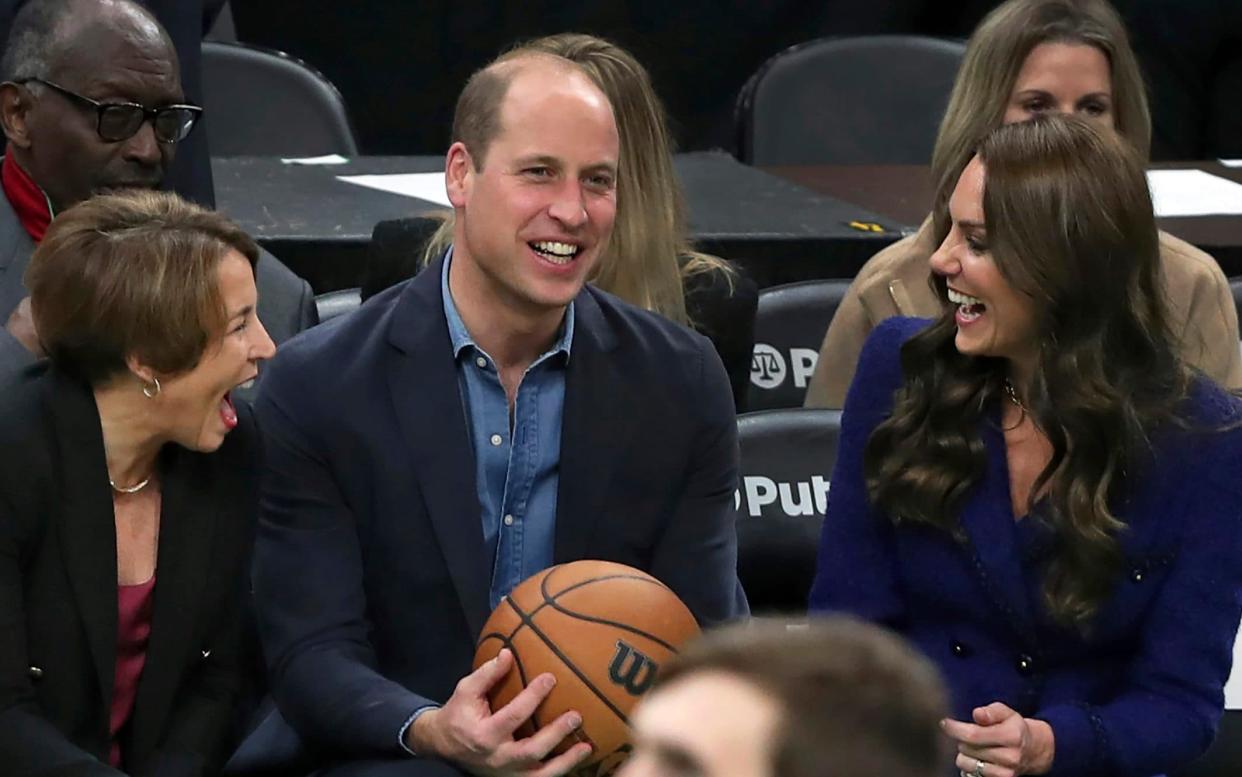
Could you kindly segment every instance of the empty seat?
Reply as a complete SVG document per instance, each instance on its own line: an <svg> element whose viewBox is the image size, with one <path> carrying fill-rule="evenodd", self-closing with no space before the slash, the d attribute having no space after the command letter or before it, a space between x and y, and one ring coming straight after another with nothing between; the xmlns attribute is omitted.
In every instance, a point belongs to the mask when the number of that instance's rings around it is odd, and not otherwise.
<svg viewBox="0 0 1242 777"><path fill-rule="evenodd" d="M308 64L284 53L243 44L205 41L202 46L202 69L205 113L204 118L212 154L216 156L313 156L337 153L348 156L357 155L357 147L341 95L332 83Z"/></svg>
<svg viewBox="0 0 1242 777"><path fill-rule="evenodd" d="M361 303L360 288L355 287L323 293L316 296L315 301L320 323L345 314L359 307Z"/></svg>
<svg viewBox="0 0 1242 777"><path fill-rule="evenodd" d="M754 165L928 164L939 126L965 47L962 42L916 36L868 36L844 38L824 38L795 46L769 59L744 86L735 111L740 159Z"/></svg>
<svg viewBox="0 0 1242 777"><path fill-rule="evenodd" d="M749 413L738 416L738 428L741 464L736 502L739 555L738 572L752 609L756 614L805 613L807 593L813 580L818 543L828 499L830 473L835 463L841 411L800 408Z"/></svg>
<svg viewBox="0 0 1242 777"><path fill-rule="evenodd" d="M760 292L755 323L755 345L752 359L747 408L753 410L801 407L808 383L815 369L819 350L829 324L851 281L842 279L805 281L767 288Z"/></svg>

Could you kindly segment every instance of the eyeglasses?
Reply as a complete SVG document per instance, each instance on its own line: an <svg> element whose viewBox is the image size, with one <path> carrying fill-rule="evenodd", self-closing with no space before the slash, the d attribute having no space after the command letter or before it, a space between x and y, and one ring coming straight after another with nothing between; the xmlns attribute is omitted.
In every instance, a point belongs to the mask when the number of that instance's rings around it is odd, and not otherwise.
<svg viewBox="0 0 1242 777"><path fill-rule="evenodd" d="M203 113L202 107L186 104L177 104L153 108L148 108L136 103L102 103L74 92L55 83L36 77L15 80L19 85L33 82L41 84L82 105L94 109L97 115L96 132L106 142L120 142L128 139L138 132L145 120L150 119L157 141L169 144L180 142L188 136Z"/></svg>

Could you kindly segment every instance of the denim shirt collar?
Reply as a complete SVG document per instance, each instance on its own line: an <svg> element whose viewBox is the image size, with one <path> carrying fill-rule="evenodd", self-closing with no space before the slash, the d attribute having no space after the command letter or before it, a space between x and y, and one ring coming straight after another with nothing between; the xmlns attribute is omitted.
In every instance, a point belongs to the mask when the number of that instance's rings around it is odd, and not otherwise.
<svg viewBox="0 0 1242 777"><path fill-rule="evenodd" d="M445 254L442 271L441 284L442 298L454 356L459 359L463 350L470 348L482 351L470 334L461 318L449 289L449 270L453 256L453 247L449 246ZM560 330L560 338L535 362L541 362L554 354L564 354L566 364L570 355L574 329L574 311L575 305L572 300L566 310Z"/></svg>

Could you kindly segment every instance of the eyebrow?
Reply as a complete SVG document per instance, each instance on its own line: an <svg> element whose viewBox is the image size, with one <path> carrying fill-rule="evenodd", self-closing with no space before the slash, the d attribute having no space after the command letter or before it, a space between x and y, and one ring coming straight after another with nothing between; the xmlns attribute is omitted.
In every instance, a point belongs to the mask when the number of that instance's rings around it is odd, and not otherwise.
<svg viewBox="0 0 1242 777"><path fill-rule="evenodd" d="M1047 89L1034 88L1030 88L1019 91L1016 95L1017 97L1036 96L1052 97L1051 93ZM1090 98L1107 98L1111 99L1111 92L1102 91L1098 91L1081 96L1078 101Z"/></svg>
<svg viewBox="0 0 1242 777"><path fill-rule="evenodd" d="M254 311L255 307L254 305L247 305L235 312L229 317L228 321L232 322L234 320L240 318L246 318Z"/></svg>
<svg viewBox="0 0 1242 777"><path fill-rule="evenodd" d="M972 229L985 229L985 223L973 220L959 220L954 222L959 228Z"/></svg>
<svg viewBox="0 0 1242 777"><path fill-rule="evenodd" d="M707 773L704 765L693 753L674 743L656 741L651 743L650 747L654 752L657 758L671 768L688 777L702 777Z"/></svg>

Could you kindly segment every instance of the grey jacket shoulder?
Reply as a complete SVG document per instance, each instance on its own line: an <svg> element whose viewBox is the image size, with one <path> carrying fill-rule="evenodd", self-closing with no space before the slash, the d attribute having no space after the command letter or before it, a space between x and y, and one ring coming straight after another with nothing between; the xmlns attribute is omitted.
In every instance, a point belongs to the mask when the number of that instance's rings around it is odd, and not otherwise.
<svg viewBox="0 0 1242 777"><path fill-rule="evenodd" d="M256 269L256 285L259 297L258 310L259 317L272 339L279 345L301 331L319 323L313 292L308 282L298 276L265 249L260 249L260 257Z"/></svg>

